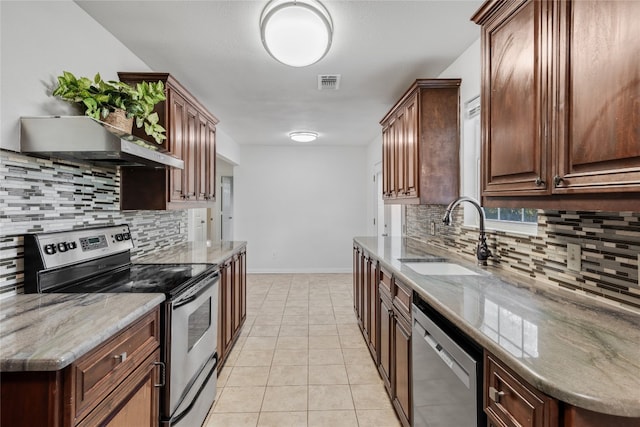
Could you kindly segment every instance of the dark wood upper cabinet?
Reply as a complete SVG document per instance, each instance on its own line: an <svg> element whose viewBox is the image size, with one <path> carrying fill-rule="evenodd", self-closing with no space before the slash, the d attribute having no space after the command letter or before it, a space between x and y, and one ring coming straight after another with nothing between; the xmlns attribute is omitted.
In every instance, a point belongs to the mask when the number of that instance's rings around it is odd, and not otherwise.
<svg viewBox="0 0 640 427"><path fill-rule="evenodd" d="M558 91L561 97L559 104L557 174L562 179L553 191L559 194L582 192L640 192L640 24L640 1L576 1L571 2L561 2L557 5L558 27L560 36L558 50Z"/></svg>
<svg viewBox="0 0 640 427"><path fill-rule="evenodd" d="M512 2L483 27L483 58L486 68L482 93L483 113L486 108L482 123L484 132L482 179L484 195L518 194L523 192L547 194L546 166L547 162L544 111L548 89L542 75L544 63L537 58L544 58L546 32L541 24L542 9L546 8L546 2L532 1Z"/></svg>
<svg viewBox="0 0 640 427"><path fill-rule="evenodd" d="M559 209L638 210L640 203L640 64L637 60L640 55L640 2L533 0L504 1L490 0L484 4L472 19L482 26L482 195L485 206L529 207Z"/></svg>
<svg viewBox="0 0 640 427"><path fill-rule="evenodd" d="M131 84L135 84L141 81L164 81L167 99L156 106L161 125L165 127L167 136L162 147L184 161L184 169L157 169L145 167L122 167L120 171L121 183L121 210L150 209L156 210L193 208L210 206L215 200L215 164L216 160L215 137L215 127L218 121L188 90L168 73L130 73L118 72L121 81ZM134 129L134 134L139 137L151 141L149 137L140 129Z"/></svg>
<svg viewBox="0 0 640 427"><path fill-rule="evenodd" d="M435 204L447 204L459 195L459 93L460 79L418 79L407 91L381 121L383 136L383 198L386 203Z"/></svg>

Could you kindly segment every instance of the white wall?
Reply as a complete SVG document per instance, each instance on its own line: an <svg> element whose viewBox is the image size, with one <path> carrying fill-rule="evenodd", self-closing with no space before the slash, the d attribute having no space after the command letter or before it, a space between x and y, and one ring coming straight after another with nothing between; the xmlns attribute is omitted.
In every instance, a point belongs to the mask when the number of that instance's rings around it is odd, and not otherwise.
<svg viewBox="0 0 640 427"><path fill-rule="evenodd" d="M303 146L299 147L281 146L250 146L242 145L241 150L242 164L235 167L235 216L234 239L248 241L248 271L253 272L350 272L352 261L352 237L366 234L364 220L366 213L366 147L333 146L329 147Z"/></svg>
<svg viewBox="0 0 640 427"><path fill-rule="evenodd" d="M473 43L446 69L440 74L438 78L461 78L460 97L460 139L461 143L460 152L460 181L461 185L460 194L474 197L478 197L479 187L479 166L480 146L476 144L473 135L465 133L465 119L464 104L471 99L481 94L481 49L480 38ZM465 225L476 225L478 220L477 213L474 207L465 203L464 209L465 215Z"/></svg>
<svg viewBox="0 0 640 427"><path fill-rule="evenodd" d="M367 198L366 203L366 230L368 236L376 236L377 229L373 223L375 217L377 222L377 204L378 202L374 188L373 176L375 175L376 165L382 163L382 129L380 126L380 132L378 136L368 144L367 149L366 161L367 177L367 189L366 194Z"/></svg>
<svg viewBox="0 0 640 427"><path fill-rule="evenodd" d="M20 116L59 115L76 114L70 104L50 96L52 88L56 85L56 77L66 70L76 75L93 77L98 71L103 78L117 80L117 71L148 71L149 67L71 0L56 1L0 1L1 68L0 85L1 100L0 117L0 147L19 152L19 120Z"/></svg>
<svg viewBox="0 0 640 427"><path fill-rule="evenodd" d="M231 136L226 133L224 129L224 124L216 126L216 152L218 157L231 164L236 165L240 163L240 147Z"/></svg>

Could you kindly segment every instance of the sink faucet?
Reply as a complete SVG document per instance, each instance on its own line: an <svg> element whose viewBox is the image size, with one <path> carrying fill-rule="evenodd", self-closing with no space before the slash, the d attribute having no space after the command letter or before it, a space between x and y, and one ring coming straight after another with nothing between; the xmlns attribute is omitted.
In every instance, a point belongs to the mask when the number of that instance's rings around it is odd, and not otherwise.
<svg viewBox="0 0 640 427"><path fill-rule="evenodd" d="M444 216L442 220L445 225L450 225L451 221L451 214L453 209L462 202L468 202L475 206L480 216L480 222L479 226L480 230L479 238L476 249L476 255L478 260L478 264L483 265L487 265L487 259L492 256L493 256L486 243L485 226L484 224L485 220L485 216L484 211L477 200L467 196L463 196L456 199L448 205Z"/></svg>

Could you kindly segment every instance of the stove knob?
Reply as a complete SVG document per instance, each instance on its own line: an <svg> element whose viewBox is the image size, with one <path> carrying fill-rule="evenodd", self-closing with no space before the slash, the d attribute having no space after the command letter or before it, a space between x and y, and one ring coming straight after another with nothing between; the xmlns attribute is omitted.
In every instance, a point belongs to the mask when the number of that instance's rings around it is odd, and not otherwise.
<svg viewBox="0 0 640 427"><path fill-rule="evenodd" d="M49 255L52 255L56 253L56 248L55 244L46 244L44 248L45 253Z"/></svg>
<svg viewBox="0 0 640 427"><path fill-rule="evenodd" d="M57 247L60 252L66 252L68 249L68 247L66 243L65 242L61 242L57 244Z"/></svg>
<svg viewBox="0 0 640 427"><path fill-rule="evenodd" d="M69 250L72 250L77 248L77 246L76 242L72 241L71 241L67 243L67 246Z"/></svg>
<svg viewBox="0 0 640 427"><path fill-rule="evenodd" d="M122 241L123 239L123 235L121 234L116 234L115 237L116 241Z"/></svg>

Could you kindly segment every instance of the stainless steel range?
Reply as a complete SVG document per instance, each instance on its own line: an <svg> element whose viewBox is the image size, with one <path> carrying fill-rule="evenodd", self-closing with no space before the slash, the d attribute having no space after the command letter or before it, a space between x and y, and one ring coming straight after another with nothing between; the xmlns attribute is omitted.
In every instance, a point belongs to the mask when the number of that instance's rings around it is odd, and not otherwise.
<svg viewBox="0 0 640 427"><path fill-rule="evenodd" d="M165 293L166 300L161 309L161 357L166 366L166 380L161 392L160 413L161 425L186 427L201 426L214 400L216 393L217 365L218 267L212 264L131 264L130 253L133 243L128 225L119 225L62 232L33 234L25 235L25 293Z"/></svg>

